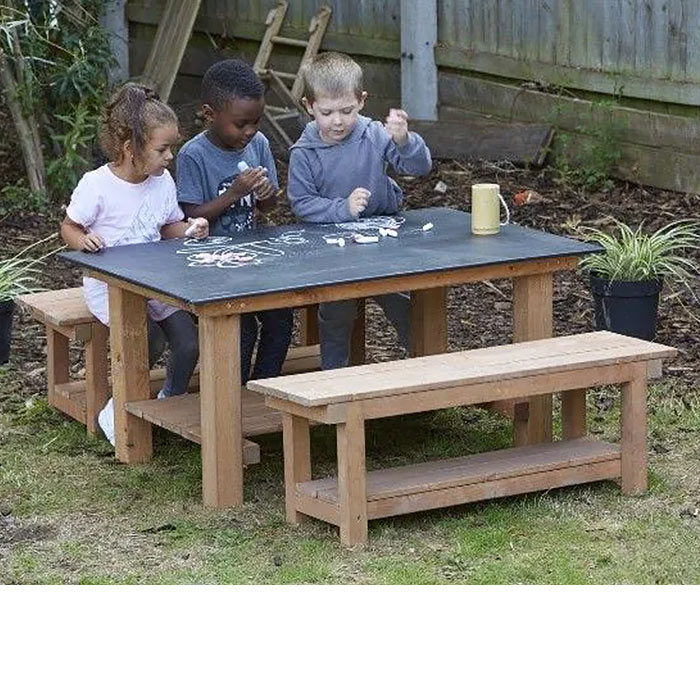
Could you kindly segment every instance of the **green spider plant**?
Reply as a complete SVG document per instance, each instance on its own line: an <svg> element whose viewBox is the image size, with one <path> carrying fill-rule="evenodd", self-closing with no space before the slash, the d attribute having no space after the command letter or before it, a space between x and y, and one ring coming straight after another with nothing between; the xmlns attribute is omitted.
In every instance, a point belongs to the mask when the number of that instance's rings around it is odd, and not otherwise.
<svg viewBox="0 0 700 700"><path fill-rule="evenodd" d="M48 237L29 245L10 258L0 259L0 302L10 301L20 294L32 293L44 289L37 285L37 277L46 258L55 252L53 250L38 257L27 254L34 248L56 237L56 233Z"/></svg>
<svg viewBox="0 0 700 700"><path fill-rule="evenodd" d="M613 281L642 281L667 279L688 285L689 281L700 274L700 266L686 254L690 251L700 249L700 220L685 219L672 222L651 233L643 230L643 222L635 229L621 221L613 219L617 232L607 232L591 227L579 226L586 240L597 243L604 248L601 252L590 254L579 263L581 268L596 276Z"/></svg>

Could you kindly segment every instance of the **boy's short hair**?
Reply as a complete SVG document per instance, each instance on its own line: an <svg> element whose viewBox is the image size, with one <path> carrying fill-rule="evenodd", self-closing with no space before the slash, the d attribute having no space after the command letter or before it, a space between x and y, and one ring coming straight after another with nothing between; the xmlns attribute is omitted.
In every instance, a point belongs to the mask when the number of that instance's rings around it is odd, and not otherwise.
<svg viewBox="0 0 700 700"><path fill-rule="evenodd" d="M304 95L310 103L322 95L334 98L352 92L360 100L363 90L363 71L359 64L346 54L334 52L326 52L317 56L312 63L307 66L303 73Z"/></svg>
<svg viewBox="0 0 700 700"><path fill-rule="evenodd" d="M239 59L228 59L213 64L206 72L202 80L201 93L202 102L209 105L213 108L219 110L231 99L258 99L264 96L264 86L250 65Z"/></svg>

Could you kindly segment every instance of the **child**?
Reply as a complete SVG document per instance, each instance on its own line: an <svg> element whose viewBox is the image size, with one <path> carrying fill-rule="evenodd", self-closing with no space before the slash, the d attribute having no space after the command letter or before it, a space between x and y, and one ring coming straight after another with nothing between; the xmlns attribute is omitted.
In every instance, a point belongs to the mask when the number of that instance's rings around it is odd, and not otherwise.
<svg viewBox="0 0 700 700"><path fill-rule="evenodd" d="M183 236L191 227L190 235L200 238L208 236L208 223L205 218L185 221L177 203L175 183L166 168L174 158L171 149L178 139L177 115L146 86L129 83L120 88L107 104L100 135L100 144L110 162L84 175L73 192L61 229L62 240L72 249L95 253L106 247L142 243ZM187 311L150 299L147 304L149 361L151 366L162 353L167 339L171 351L165 382L157 397L162 398L185 393L198 358L198 330ZM109 325L108 289L105 283L86 276L83 280L84 295L89 309L102 323ZM111 397L98 416L98 422L109 441L114 445L113 401Z"/></svg>
<svg viewBox="0 0 700 700"><path fill-rule="evenodd" d="M255 220L255 208L265 212L275 208L278 185L275 163L266 137L257 130L264 107L264 87L250 66L240 60L225 60L212 65L204 75L202 85L203 114L208 124L208 129L188 141L178 153L176 178L179 203L188 216L205 218L211 223L212 234L234 236L251 228ZM242 384L251 377L250 367L255 344L258 339L257 357L251 378L273 377L280 374L291 338L293 316L291 308L246 314L241 318L241 358Z"/></svg>
<svg viewBox="0 0 700 700"><path fill-rule="evenodd" d="M304 221L340 223L367 216L396 214L402 203L402 193L397 183L386 174L387 163L398 172L423 176L431 170L431 153L420 136L408 131L406 112L392 108L384 125L360 115L366 100L361 67L347 55L329 52L318 56L304 72L304 96L301 100L314 121L307 125L300 139L292 146L289 168L288 196L294 213ZM322 369L345 367L349 360L350 337L357 306L355 299L319 304L319 323ZM404 348L409 349L410 313L410 298L408 294L387 294L375 298L393 325Z"/></svg>

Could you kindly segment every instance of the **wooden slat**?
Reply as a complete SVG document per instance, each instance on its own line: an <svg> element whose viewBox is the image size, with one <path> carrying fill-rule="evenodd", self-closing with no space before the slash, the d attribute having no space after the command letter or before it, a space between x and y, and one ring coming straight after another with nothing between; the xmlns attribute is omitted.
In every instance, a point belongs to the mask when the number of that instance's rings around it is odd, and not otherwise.
<svg viewBox="0 0 700 700"><path fill-rule="evenodd" d="M316 344L303 346L289 347L282 369L282 374L294 374L318 370L320 366L320 346ZM86 385L85 379L81 379L55 385L55 392L68 399L85 401ZM154 399L162 386L166 376L166 368L159 367L150 370L150 397ZM199 369L196 367L188 386L188 392L196 394L199 390ZM111 387L111 381L108 380L108 387Z"/></svg>
<svg viewBox="0 0 700 700"><path fill-rule="evenodd" d="M647 490L647 462L648 458L647 441L647 379L646 374L641 367L635 374L632 381L622 386L622 449L621 488L623 493L629 495L637 495Z"/></svg>
<svg viewBox="0 0 700 700"><path fill-rule="evenodd" d="M51 328L47 328L47 379L48 399L49 405L55 405L56 397L55 385L67 382L69 377L69 350L68 339L62 334L56 331Z"/></svg>
<svg viewBox="0 0 700 700"><path fill-rule="evenodd" d="M109 329L100 322L94 324L92 338L85 344L85 385L87 389L85 393L86 415L86 425L89 433L96 433L98 429L97 417L109 398L110 391L108 383L108 352L107 348Z"/></svg>
<svg viewBox="0 0 700 700"><path fill-rule="evenodd" d="M155 88L162 100L167 102L194 25L195 20L202 0L169 0L163 11L152 47L147 60L143 73L140 78L143 82Z"/></svg>
<svg viewBox="0 0 700 700"><path fill-rule="evenodd" d="M155 399L131 402L127 406L127 411L131 414L164 428L201 445L202 436L201 431L200 394L187 394L159 400ZM266 406L263 397L243 388L241 394L243 425L243 435L250 436L282 432L282 417L279 412Z"/></svg>
<svg viewBox="0 0 700 700"><path fill-rule="evenodd" d="M367 501L373 501L472 484L563 469L600 462L607 462L620 459L620 448L616 445L585 438L505 449L481 454L378 470L368 472L366 481ZM296 484L297 491L330 503L338 503L338 480L334 477Z"/></svg>
<svg viewBox="0 0 700 700"><path fill-rule="evenodd" d="M288 6L288 2L281 0L276 6L269 11L266 20L266 31L262 38L259 50L254 63L253 68L258 75L266 69L273 47L272 40L279 32L283 23Z"/></svg>
<svg viewBox="0 0 700 700"><path fill-rule="evenodd" d="M578 389L576 390L562 392L562 435L565 440L583 437L586 435L586 389Z"/></svg>
<svg viewBox="0 0 700 700"><path fill-rule="evenodd" d="M620 478L620 459L613 460L586 464L565 469L559 469L522 476L514 476L498 480L454 487L454 488L374 501L368 504L368 520L451 506L495 498L517 495L603 480Z"/></svg>
<svg viewBox="0 0 700 700"><path fill-rule="evenodd" d="M514 163L542 165L547 156L554 132L553 126L546 124L505 123L496 123L483 117L467 116L461 120L448 121L443 119L434 122L411 120L411 128L423 137L429 147L433 157L438 158L477 160L507 160Z"/></svg>
<svg viewBox="0 0 700 700"><path fill-rule="evenodd" d="M58 327L96 323L96 319L88 309L84 299L82 287L76 287L21 295L16 298L17 303L23 308L30 312L35 319L46 324L51 324Z"/></svg>
<svg viewBox="0 0 700 700"><path fill-rule="evenodd" d="M368 538L366 474L365 463L365 426L361 408L357 403L349 407L346 422L337 427L337 444L338 476L336 492L340 508L340 538L342 544L349 547L366 544Z"/></svg>
<svg viewBox="0 0 700 700"><path fill-rule="evenodd" d="M425 290L419 290L411 293L411 354L415 357L444 353L447 349L447 322L446 301L447 289L442 287Z"/></svg>
<svg viewBox="0 0 700 700"><path fill-rule="evenodd" d="M604 331L526 342L467 351L299 375L252 381L248 383L248 389L306 406L317 406L389 396L404 393L413 393L530 376L657 359L673 356L676 351L670 347Z"/></svg>

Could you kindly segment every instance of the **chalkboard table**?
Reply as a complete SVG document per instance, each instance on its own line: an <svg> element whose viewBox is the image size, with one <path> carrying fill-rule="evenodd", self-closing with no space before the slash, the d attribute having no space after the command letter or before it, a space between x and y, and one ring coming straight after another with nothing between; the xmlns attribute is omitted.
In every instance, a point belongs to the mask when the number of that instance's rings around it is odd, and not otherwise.
<svg viewBox="0 0 700 700"><path fill-rule="evenodd" d="M265 421L264 408L240 387L240 313L402 291L412 291L413 355L445 352L447 335L445 296L447 286L499 278L514 278L514 342L549 337L552 332L552 276L554 271L573 268L581 256L597 250L596 246L515 225L506 226L495 236L471 236L469 213L445 208L428 208L342 225L296 225L260 228L234 238L213 238L203 242L182 239L110 248L96 254L61 252L60 257L85 269L85 273L108 283L110 290L110 330L117 458L128 463L148 459L152 453L151 423L156 423L201 442L204 504L222 507L241 504L243 495L242 436L279 428L279 420ZM149 401L146 299L160 299L198 315L200 340L200 395ZM524 444L551 439L551 397L532 397L527 417L516 423L516 440ZM357 243L354 236L376 236L377 242Z"/></svg>

